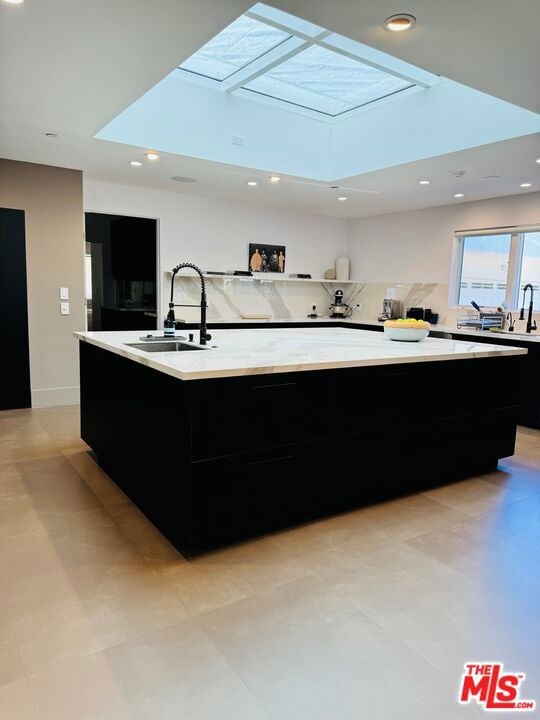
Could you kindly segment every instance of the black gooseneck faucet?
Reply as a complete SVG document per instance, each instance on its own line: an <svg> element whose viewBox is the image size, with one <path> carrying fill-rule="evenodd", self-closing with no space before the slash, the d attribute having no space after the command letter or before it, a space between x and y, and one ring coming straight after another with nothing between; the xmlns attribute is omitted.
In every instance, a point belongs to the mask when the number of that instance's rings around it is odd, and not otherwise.
<svg viewBox="0 0 540 720"><path fill-rule="evenodd" d="M206 345L207 341L211 339L211 335L207 332L206 319L206 314L207 306L205 280L201 269L193 263L181 263L176 266L172 270L170 299L167 320L172 323L174 329L175 318L174 307L200 307L200 324L199 328L200 334L200 345ZM201 283L201 299L199 305L182 304L174 303L174 282L176 274L183 268L189 268L198 273Z"/></svg>
<svg viewBox="0 0 540 720"><path fill-rule="evenodd" d="M532 317L533 311L533 298L534 290L532 284L529 283L524 286L523 291L523 303L520 312L519 320L525 320L524 315L525 299L527 290L530 290L530 301L528 311L528 315L526 328L526 332L530 334L532 330L537 330L536 319L533 323Z"/></svg>

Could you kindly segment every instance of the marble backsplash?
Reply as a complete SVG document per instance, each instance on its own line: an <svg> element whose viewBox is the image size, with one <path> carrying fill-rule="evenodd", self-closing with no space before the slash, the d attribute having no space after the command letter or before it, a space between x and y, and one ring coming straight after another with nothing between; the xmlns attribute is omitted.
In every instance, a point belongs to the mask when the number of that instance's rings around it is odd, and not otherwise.
<svg viewBox="0 0 540 720"><path fill-rule="evenodd" d="M383 298L392 297L402 303L403 313L408 307L423 306L439 314L439 324L455 323L456 312L448 309L448 284L426 283L405 284L395 283L360 283L339 285L339 283L295 282L275 280L257 280L225 279L216 277L207 281L208 315L209 320L228 320L239 319L245 314L260 314L268 315L277 320L300 319L306 317L314 304L319 315L328 316L333 291L341 287L344 292L344 300L354 308L353 318L358 320L375 321L381 311ZM197 304L200 298L200 286L198 278L181 276L175 280L175 303ZM196 320L200 313L197 308L179 308L174 309L177 319ZM167 313L170 287L169 275L164 277L162 301L163 317Z"/></svg>
<svg viewBox="0 0 540 720"><path fill-rule="evenodd" d="M239 319L245 314L254 314L269 315L275 319L283 320L307 317L313 305L317 305L317 312L322 315L327 315L330 302L330 296L321 284L314 282L290 282L277 280L227 279L217 277L206 280L208 308L208 320L224 320ZM175 303L197 304L200 300L200 283L198 279L184 276L175 279ZM187 308L177 307L175 311L176 318L190 320L198 318L199 312L197 308ZM164 316L167 312L170 289L170 276L166 276L163 286L162 304ZM356 286L348 285L343 287L352 288Z"/></svg>
<svg viewBox="0 0 540 720"><path fill-rule="evenodd" d="M455 320L455 312L448 308L448 298L449 286L445 283L416 283L412 284L390 283L366 283L362 288L355 302L361 305L355 309L353 316L356 320L375 321L382 310L383 299L390 298L400 301L401 307L401 316L405 315L408 308L413 307L421 307L428 308L439 315L439 324L446 325Z"/></svg>

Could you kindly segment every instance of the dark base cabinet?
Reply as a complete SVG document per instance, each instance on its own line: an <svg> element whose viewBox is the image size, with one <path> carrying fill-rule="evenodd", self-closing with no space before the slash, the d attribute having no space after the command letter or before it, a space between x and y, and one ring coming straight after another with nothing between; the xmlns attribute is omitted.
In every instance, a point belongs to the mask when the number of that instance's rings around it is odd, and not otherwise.
<svg viewBox="0 0 540 720"><path fill-rule="evenodd" d="M521 376L517 378L519 389L519 399L518 424L533 428L540 429L540 384L537 380L540 366L540 343L530 339L525 335L515 335L511 339L507 337L501 338L497 333L487 334L478 334L474 338L474 342L485 344L495 344L505 346L520 347L528 351L523 361L523 369ZM464 336L458 333L454 334L450 332L435 331L430 334L436 337L442 337L463 340Z"/></svg>
<svg viewBox="0 0 540 720"><path fill-rule="evenodd" d="M189 555L303 521L431 487L497 468L498 459L514 453L519 386L504 379L520 375L523 356L518 356L225 378L184 382L85 342L80 342L82 435L110 476L182 553Z"/></svg>

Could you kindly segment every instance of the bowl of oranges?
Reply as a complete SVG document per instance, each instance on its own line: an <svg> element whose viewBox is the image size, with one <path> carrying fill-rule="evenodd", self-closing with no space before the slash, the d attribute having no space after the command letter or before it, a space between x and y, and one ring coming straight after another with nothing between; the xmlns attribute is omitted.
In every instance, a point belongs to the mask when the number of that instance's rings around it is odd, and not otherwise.
<svg viewBox="0 0 540 720"><path fill-rule="evenodd" d="M431 327L429 323L423 320L418 320L410 318L404 319L386 320L384 324L384 333L390 340L410 342L418 342L424 339L428 336Z"/></svg>

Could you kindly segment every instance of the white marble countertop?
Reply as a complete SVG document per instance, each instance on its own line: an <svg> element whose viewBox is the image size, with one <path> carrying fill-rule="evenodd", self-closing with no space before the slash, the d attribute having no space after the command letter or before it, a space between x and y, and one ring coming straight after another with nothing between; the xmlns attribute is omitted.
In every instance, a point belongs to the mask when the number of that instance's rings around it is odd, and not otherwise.
<svg viewBox="0 0 540 720"><path fill-rule="evenodd" d="M209 325L222 323L238 325L246 324L261 325L266 325L276 323L282 324L311 323L326 323L330 324L341 323L350 324L351 326L362 325L368 325L382 328L384 322L355 318L332 318L328 316L319 316L313 319L304 316L284 319L276 318L253 319L241 318L222 318L209 320ZM463 335L469 337L489 337L495 339L500 336L506 340L514 339L527 342L540 342L540 332L527 334L514 332L495 333L490 331L480 331L473 329L459 329L455 326L441 325L432 325L432 330L438 332L445 332ZM184 331L179 330L180 334ZM187 324L195 324L191 322Z"/></svg>
<svg viewBox="0 0 540 720"><path fill-rule="evenodd" d="M308 328L212 330L212 339L207 349L184 352L147 352L130 347L126 344L139 342L145 331L76 332L75 337L182 380L191 380L222 377L397 364L417 362L454 360L526 354L526 349L429 337L418 343L390 341L384 334L370 331L335 327L315 328Z"/></svg>

